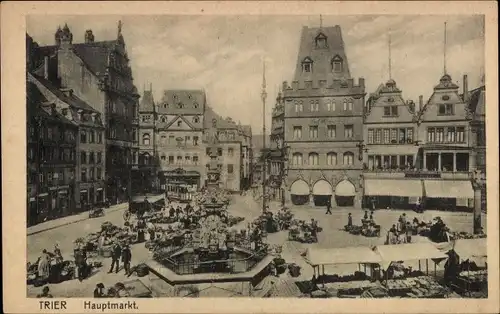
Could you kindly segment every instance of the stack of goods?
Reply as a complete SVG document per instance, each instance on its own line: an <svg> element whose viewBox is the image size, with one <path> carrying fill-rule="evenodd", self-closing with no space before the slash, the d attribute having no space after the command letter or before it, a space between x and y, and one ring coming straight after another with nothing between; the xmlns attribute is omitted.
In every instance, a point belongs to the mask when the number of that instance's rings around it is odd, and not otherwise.
<svg viewBox="0 0 500 314"><path fill-rule="evenodd" d="M420 276L422 277L410 278L405 280L410 287L411 293L408 294L413 297L422 298L444 298L448 293L446 289L438 283L432 278L427 276Z"/></svg>
<svg viewBox="0 0 500 314"><path fill-rule="evenodd" d="M334 295L340 298L353 298L360 297L366 290L371 288L378 287L377 283L373 283L367 280L357 281L342 282L332 283L326 284L327 290L330 294Z"/></svg>
<svg viewBox="0 0 500 314"><path fill-rule="evenodd" d="M358 226L354 225L350 227L347 231L351 234L356 235L360 235L362 233L363 229L363 227L362 226Z"/></svg>
<svg viewBox="0 0 500 314"><path fill-rule="evenodd" d="M294 277L299 277L301 273L301 267L298 265L294 263L288 265L288 268L290 276L296 278Z"/></svg>
<svg viewBox="0 0 500 314"><path fill-rule="evenodd" d="M479 234L473 234L466 232L450 232L450 240L467 239L471 239L486 238L486 234L483 233Z"/></svg>
<svg viewBox="0 0 500 314"><path fill-rule="evenodd" d="M463 271L459 273L459 278L462 278L466 280L470 283L482 283L487 281L488 279L488 271L486 270L478 270L474 271Z"/></svg>
<svg viewBox="0 0 500 314"><path fill-rule="evenodd" d="M294 216L292 212L286 208L282 209L284 210L278 212L277 218L278 220L278 224L282 226L282 230L288 230L290 226Z"/></svg>
<svg viewBox="0 0 500 314"><path fill-rule="evenodd" d="M287 267L286 261L281 257L277 257L273 259L274 267L275 265L276 269L278 275L283 273L286 271Z"/></svg>
<svg viewBox="0 0 500 314"><path fill-rule="evenodd" d="M228 220L227 218L227 223L229 227L233 226L245 220L245 218L243 217L229 215Z"/></svg>

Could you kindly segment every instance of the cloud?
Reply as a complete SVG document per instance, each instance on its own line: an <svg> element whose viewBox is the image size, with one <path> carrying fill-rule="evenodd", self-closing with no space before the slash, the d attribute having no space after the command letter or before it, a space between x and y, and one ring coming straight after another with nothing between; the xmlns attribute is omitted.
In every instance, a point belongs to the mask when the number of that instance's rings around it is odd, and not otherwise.
<svg viewBox="0 0 500 314"><path fill-rule="evenodd" d="M152 82L156 100L160 98L164 89L193 88L204 88L211 106L220 114L251 125L256 133L262 129L262 102L260 97L262 80L262 60L266 59L267 101L267 124L269 129L272 106L282 81L289 81L293 78L302 26L319 27L319 16L200 16L81 16L28 16L27 21L28 33L41 44L53 44L56 27L67 22L77 42L83 41L85 29L92 29L97 41L116 38L118 19L123 21L123 32L130 58L135 83L140 90L143 84ZM462 74L468 74L471 89L479 84L484 65L484 21L481 16L467 15L456 16L420 15L390 15L327 16L323 17L323 26L341 25L352 77L365 77L367 93L373 92L379 84L388 80L388 30L391 29L392 75L406 98L416 100L420 94L428 99L443 73L443 56L444 22L447 21L447 70L455 81L461 81Z"/></svg>

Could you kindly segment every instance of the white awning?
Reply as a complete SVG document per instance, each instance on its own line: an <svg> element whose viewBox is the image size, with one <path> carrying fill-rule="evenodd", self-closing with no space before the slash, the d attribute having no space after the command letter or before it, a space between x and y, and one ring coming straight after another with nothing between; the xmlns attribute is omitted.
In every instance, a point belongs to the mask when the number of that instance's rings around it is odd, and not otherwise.
<svg viewBox="0 0 500 314"><path fill-rule="evenodd" d="M332 195L332 189L331 184L324 180L320 180L316 182L313 187L313 194L316 195Z"/></svg>
<svg viewBox="0 0 500 314"><path fill-rule="evenodd" d="M309 195L309 187L307 183L305 181L301 180L296 180L292 185L290 189L292 195Z"/></svg>
<svg viewBox="0 0 500 314"><path fill-rule="evenodd" d="M103 190L103 188L98 188L95 190L99 191Z"/></svg>
<svg viewBox="0 0 500 314"><path fill-rule="evenodd" d="M455 240L453 246L453 250L459 255L461 259L465 260L469 258L476 257L487 257L487 243L486 238L480 238L478 239L463 239Z"/></svg>
<svg viewBox="0 0 500 314"><path fill-rule="evenodd" d="M87 193L87 190L81 190L80 193Z"/></svg>
<svg viewBox="0 0 500 314"><path fill-rule="evenodd" d="M43 197L48 196L48 193L41 193L37 196L39 197Z"/></svg>
<svg viewBox="0 0 500 314"><path fill-rule="evenodd" d="M409 261L413 260L436 259L443 259L448 258L446 254L437 249L435 245L429 242L417 242L415 243L402 244L382 245L376 246L375 251L381 256L382 260L386 262Z"/></svg>
<svg viewBox="0 0 500 314"><path fill-rule="evenodd" d="M366 179L364 182L364 194L367 196L388 196L411 197L422 197L423 193L422 185L420 180L404 180L406 179L397 180L393 179L383 180Z"/></svg>
<svg viewBox="0 0 500 314"><path fill-rule="evenodd" d="M360 247L333 248L331 249L318 249L308 248L306 255L307 262L311 265L315 266L320 265L352 264L373 264L381 262L381 258L368 247L358 246Z"/></svg>
<svg viewBox="0 0 500 314"><path fill-rule="evenodd" d="M68 191L66 190L61 190L57 192L60 194L68 194Z"/></svg>
<svg viewBox="0 0 500 314"><path fill-rule="evenodd" d="M339 182L336 187L335 190L335 195L338 196L354 196L356 195L356 191L354 186L351 182L347 180L342 180L344 181Z"/></svg>
<svg viewBox="0 0 500 314"><path fill-rule="evenodd" d="M31 202L33 202L37 200L33 197L30 197L29 200Z"/></svg>
<svg viewBox="0 0 500 314"><path fill-rule="evenodd" d="M427 197L436 198L465 198L470 199L474 198L474 192L470 181L464 181L442 180L425 180L424 183L425 189L425 193Z"/></svg>

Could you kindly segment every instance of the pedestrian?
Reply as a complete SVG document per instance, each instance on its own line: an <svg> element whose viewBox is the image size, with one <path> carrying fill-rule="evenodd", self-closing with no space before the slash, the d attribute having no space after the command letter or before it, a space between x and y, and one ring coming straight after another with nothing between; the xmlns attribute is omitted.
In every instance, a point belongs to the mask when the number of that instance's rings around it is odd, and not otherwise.
<svg viewBox="0 0 500 314"><path fill-rule="evenodd" d="M407 222L406 225L406 241L407 243L411 243L412 236L412 232L410 222Z"/></svg>
<svg viewBox="0 0 500 314"><path fill-rule="evenodd" d="M331 208L331 202L332 201L328 200L326 206L327 210L325 214L329 214L332 215Z"/></svg>
<svg viewBox="0 0 500 314"><path fill-rule="evenodd" d="M368 218L368 212L366 209L363 217L364 220L367 220Z"/></svg>
<svg viewBox="0 0 500 314"><path fill-rule="evenodd" d="M128 244L125 244L122 251L122 260L124 267L125 273L127 276L130 272L131 257L131 252L130 248Z"/></svg>
<svg viewBox="0 0 500 314"><path fill-rule="evenodd" d="M348 221L347 225L348 227L352 227L353 223L352 221L352 217L351 213L348 213Z"/></svg>
<svg viewBox="0 0 500 314"><path fill-rule="evenodd" d="M58 245L59 244L55 244L54 251L54 257L57 264L62 263L63 261L63 259L61 251Z"/></svg>
<svg viewBox="0 0 500 314"><path fill-rule="evenodd" d="M421 201L420 197L418 197L415 204L415 211L418 213L422 213L423 211L421 205Z"/></svg>
<svg viewBox="0 0 500 314"><path fill-rule="evenodd" d="M121 248L118 242L117 243L116 239L113 245L111 255L112 261L110 269L108 272L108 273L112 273L113 271L114 266L116 265L116 271L114 272L118 273L119 269L119 262L121 255Z"/></svg>
<svg viewBox="0 0 500 314"><path fill-rule="evenodd" d="M373 215L374 213L375 212L371 211L369 218L370 223L374 223L374 219Z"/></svg>
<svg viewBox="0 0 500 314"><path fill-rule="evenodd" d="M38 264L38 276L40 280L44 282L48 281L50 274L50 257L47 251L47 250L44 249L39 259Z"/></svg>
<svg viewBox="0 0 500 314"><path fill-rule="evenodd" d="M95 290L94 288L94 298L105 298L106 296L104 292L105 287L104 287L103 283L98 283L96 286Z"/></svg>
<svg viewBox="0 0 500 314"><path fill-rule="evenodd" d="M87 273L86 260L86 256L85 252L81 246L78 246L74 251L74 256L76 269L77 271L76 276L80 282L84 280L86 277Z"/></svg>
<svg viewBox="0 0 500 314"><path fill-rule="evenodd" d="M316 221L313 219L311 219L311 235L313 239L314 242L317 242L317 234L318 226L317 221Z"/></svg>
<svg viewBox="0 0 500 314"><path fill-rule="evenodd" d="M52 298L54 297L50 294L50 290L48 286L46 286L42 289L42 293L37 295L37 298Z"/></svg>

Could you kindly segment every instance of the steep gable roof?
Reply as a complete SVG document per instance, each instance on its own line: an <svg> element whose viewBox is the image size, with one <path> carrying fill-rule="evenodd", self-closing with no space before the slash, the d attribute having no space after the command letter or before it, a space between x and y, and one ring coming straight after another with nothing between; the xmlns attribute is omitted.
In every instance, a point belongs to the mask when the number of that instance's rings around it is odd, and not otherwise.
<svg viewBox="0 0 500 314"><path fill-rule="evenodd" d="M183 121L190 129L195 130L196 128L188 121L181 115L178 115L178 116L171 120L165 127L167 129L171 129L171 128L174 124L175 123L180 120L181 121ZM172 130L176 128L174 126L174 128ZM186 129L184 128L183 128L181 129Z"/></svg>
<svg viewBox="0 0 500 314"><path fill-rule="evenodd" d="M154 107L154 99L152 90L144 90L142 99L141 99L139 107L139 111L144 112L153 112L155 108Z"/></svg>
<svg viewBox="0 0 500 314"><path fill-rule="evenodd" d="M481 87L475 89L470 92L469 108L471 112L472 112L476 115L485 115L485 86L481 86Z"/></svg>
<svg viewBox="0 0 500 314"><path fill-rule="evenodd" d="M74 44L73 47L75 54L79 56L85 63L88 67L95 75L100 76L105 74L108 63L108 57L109 53L114 47L118 42L115 40L111 40L109 41L103 41L90 43L86 43Z"/></svg>

